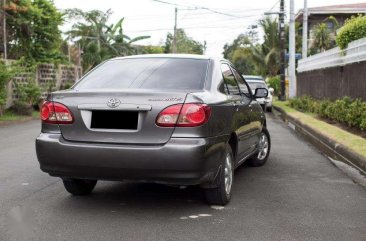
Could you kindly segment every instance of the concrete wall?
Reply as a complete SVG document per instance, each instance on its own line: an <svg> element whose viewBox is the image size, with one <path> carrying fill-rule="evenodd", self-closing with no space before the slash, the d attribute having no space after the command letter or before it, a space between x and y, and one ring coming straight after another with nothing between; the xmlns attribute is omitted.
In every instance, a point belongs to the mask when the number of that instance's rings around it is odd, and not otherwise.
<svg viewBox="0 0 366 241"><path fill-rule="evenodd" d="M16 92L16 84L24 84L30 81L35 81L37 85L41 88L42 92L42 97L46 96L48 92L59 90L72 85L82 76L82 71L81 67L77 66L60 65L48 64L40 64L37 68L35 72L31 71L17 74L8 84L8 92L7 99L6 108L10 107L14 101L18 99Z"/></svg>
<svg viewBox="0 0 366 241"><path fill-rule="evenodd" d="M319 99L326 98L333 99L337 99L345 96L349 96L353 98L361 98L366 101L366 61L350 64L343 66L339 66L328 68L315 70L299 73L297 76L297 85L298 95L309 95Z"/></svg>
<svg viewBox="0 0 366 241"><path fill-rule="evenodd" d="M300 60L297 69L297 91L298 95L309 95L318 98L325 98L334 99L341 98L344 96L349 96L353 98L361 98L366 100L366 38L355 41L349 44L348 48L343 51L338 48L335 48L316 55L311 56L305 59Z"/></svg>

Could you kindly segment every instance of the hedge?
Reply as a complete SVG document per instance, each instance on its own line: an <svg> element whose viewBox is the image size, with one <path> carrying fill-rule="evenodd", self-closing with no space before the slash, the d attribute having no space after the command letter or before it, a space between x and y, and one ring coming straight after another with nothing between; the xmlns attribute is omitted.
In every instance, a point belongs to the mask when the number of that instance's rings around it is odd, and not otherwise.
<svg viewBox="0 0 366 241"><path fill-rule="evenodd" d="M366 16L361 16L361 15L357 17L353 17L347 20L345 24L339 31L336 38L337 45L342 49L346 49L349 43L356 40L366 37Z"/></svg>
<svg viewBox="0 0 366 241"><path fill-rule="evenodd" d="M340 99L334 101L326 100L316 100L311 97L307 96L303 96L289 100L289 106L300 111L305 112L310 112L315 113L320 117L339 122L340 123L363 130L366 130L366 102L359 99L352 99L349 97L344 97Z"/></svg>

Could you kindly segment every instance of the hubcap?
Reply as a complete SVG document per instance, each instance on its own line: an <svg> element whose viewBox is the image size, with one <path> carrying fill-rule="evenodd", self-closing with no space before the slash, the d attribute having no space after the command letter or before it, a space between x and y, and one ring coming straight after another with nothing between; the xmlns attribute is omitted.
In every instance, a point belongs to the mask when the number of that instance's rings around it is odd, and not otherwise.
<svg viewBox="0 0 366 241"><path fill-rule="evenodd" d="M269 144L268 141L268 137L263 133L262 132L259 140L259 150L257 158L260 160L266 159L264 158L267 156Z"/></svg>
<svg viewBox="0 0 366 241"><path fill-rule="evenodd" d="M225 162L224 174L225 180L225 190L228 195L230 193L233 179L232 165L231 160L231 155L229 154L227 154Z"/></svg>

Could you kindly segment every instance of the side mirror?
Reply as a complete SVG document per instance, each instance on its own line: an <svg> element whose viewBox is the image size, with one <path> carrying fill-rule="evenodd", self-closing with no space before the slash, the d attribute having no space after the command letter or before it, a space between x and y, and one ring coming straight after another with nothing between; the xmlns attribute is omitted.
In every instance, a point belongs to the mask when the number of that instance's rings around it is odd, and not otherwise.
<svg viewBox="0 0 366 241"><path fill-rule="evenodd" d="M255 98L264 98L268 96L268 90L265 88L256 88L254 95Z"/></svg>
<svg viewBox="0 0 366 241"><path fill-rule="evenodd" d="M274 92L274 89L272 88L270 88L268 89L271 94L275 93Z"/></svg>

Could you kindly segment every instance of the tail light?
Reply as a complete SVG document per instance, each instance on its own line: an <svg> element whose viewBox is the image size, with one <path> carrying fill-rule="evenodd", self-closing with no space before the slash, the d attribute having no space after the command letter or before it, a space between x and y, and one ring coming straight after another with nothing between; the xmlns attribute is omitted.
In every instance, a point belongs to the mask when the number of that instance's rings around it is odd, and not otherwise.
<svg viewBox="0 0 366 241"><path fill-rule="evenodd" d="M166 108L160 112L156 119L156 124L161 127L194 127L203 125L207 122L211 114L211 109L208 105L202 104L198 104L191 103L187 104L179 104L170 106Z"/></svg>
<svg viewBox="0 0 366 241"><path fill-rule="evenodd" d="M47 123L56 124L69 124L73 123L73 118L72 114L68 108L62 104L55 102L45 101L42 106L40 115L43 122Z"/></svg>

